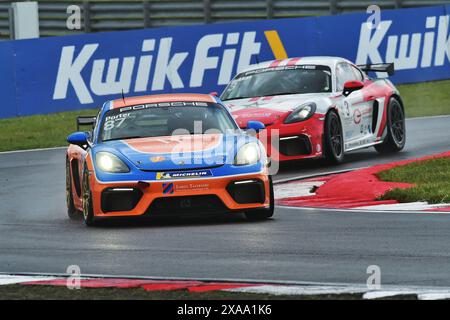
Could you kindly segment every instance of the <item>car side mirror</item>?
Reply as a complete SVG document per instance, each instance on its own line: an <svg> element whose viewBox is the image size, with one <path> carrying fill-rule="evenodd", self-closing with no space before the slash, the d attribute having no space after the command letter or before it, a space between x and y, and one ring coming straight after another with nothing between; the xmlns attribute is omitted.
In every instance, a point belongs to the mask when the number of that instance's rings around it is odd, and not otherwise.
<svg viewBox="0 0 450 320"><path fill-rule="evenodd" d="M247 130L254 130L255 132L259 132L261 130L265 129L265 125L261 122L259 121L255 121L251 120L247 122Z"/></svg>
<svg viewBox="0 0 450 320"><path fill-rule="evenodd" d="M218 92L214 92L216 91L208 93L212 96L218 97Z"/></svg>
<svg viewBox="0 0 450 320"><path fill-rule="evenodd" d="M364 87L364 83L360 81L354 80L356 81L349 81L345 82L343 91L343 95L346 96L350 95L353 92L361 89Z"/></svg>
<svg viewBox="0 0 450 320"><path fill-rule="evenodd" d="M89 135L85 132L77 132L70 134L67 138L67 142L70 144L78 145L79 146L83 146L88 144Z"/></svg>

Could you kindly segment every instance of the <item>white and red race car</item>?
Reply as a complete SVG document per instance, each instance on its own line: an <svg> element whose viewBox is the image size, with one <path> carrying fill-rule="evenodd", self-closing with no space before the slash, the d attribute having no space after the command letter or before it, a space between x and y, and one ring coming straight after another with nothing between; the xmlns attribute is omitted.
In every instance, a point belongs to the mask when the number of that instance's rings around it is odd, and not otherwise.
<svg viewBox="0 0 450 320"><path fill-rule="evenodd" d="M337 57L304 57L270 61L257 64L238 74L227 86L221 96L221 100L230 108L240 127L245 128L249 120L256 120L262 122L266 129L259 132L259 136L272 160L280 161L309 158L325 157L331 162L338 163L342 161L346 152L373 146L380 153L401 151L406 139L404 107L399 92L389 80L382 78L371 78L365 73L371 71L387 73L391 76L394 71L393 64L377 64L358 66L345 59Z"/></svg>

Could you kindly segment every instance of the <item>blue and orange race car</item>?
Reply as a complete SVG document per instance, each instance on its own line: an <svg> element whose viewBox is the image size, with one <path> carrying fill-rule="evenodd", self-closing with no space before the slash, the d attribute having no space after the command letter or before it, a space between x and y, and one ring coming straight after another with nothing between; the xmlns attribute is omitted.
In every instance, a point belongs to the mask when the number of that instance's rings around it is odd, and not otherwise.
<svg viewBox="0 0 450 320"><path fill-rule="evenodd" d="M167 94L124 98L106 102L96 117L89 118L79 117L78 124L92 124L93 128L90 132L75 132L67 138L69 144L66 161L66 185L68 214L71 219L82 215L86 225L91 226L103 218L179 214L190 212L224 212L243 211L248 219L264 219L273 216L274 204L272 181L268 173L268 162L264 147L254 135L240 129L227 109L217 97L200 94ZM249 121L247 129L262 130L265 126L257 121Z"/></svg>

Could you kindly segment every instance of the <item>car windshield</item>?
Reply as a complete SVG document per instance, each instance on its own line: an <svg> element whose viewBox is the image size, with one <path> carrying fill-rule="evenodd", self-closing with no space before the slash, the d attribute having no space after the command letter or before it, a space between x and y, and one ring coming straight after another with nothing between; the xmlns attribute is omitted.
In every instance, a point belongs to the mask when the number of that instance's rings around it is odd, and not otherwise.
<svg viewBox="0 0 450 320"><path fill-rule="evenodd" d="M100 132L100 141L114 140L147 137L167 136L175 134L204 134L206 131L224 133L238 128L227 111L221 105L212 103L200 102L173 102L167 103L149 104L125 107L111 110L106 113L102 122Z"/></svg>
<svg viewBox="0 0 450 320"><path fill-rule="evenodd" d="M222 95L222 100L226 100L266 96L280 95L331 92L332 88L331 83L331 72L329 67L316 65L300 65L298 66L290 66L260 69L254 70L239 74L227 87Z"/></svg>

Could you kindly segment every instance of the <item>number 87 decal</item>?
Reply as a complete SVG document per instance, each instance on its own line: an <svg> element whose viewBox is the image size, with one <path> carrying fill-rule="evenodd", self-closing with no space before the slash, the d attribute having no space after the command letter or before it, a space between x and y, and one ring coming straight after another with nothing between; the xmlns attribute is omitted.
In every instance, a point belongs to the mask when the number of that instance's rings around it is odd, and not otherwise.
<svg viewBox="0 0 450 320"><path fill-rule="evenodd" d="M126 117L121 117L123 118L113 119L109 120L105 122L104 127L104 129L105 131L112 130L112 129L120 127L126 119Z"/></svg>

